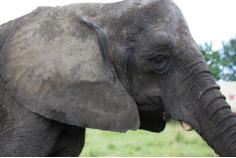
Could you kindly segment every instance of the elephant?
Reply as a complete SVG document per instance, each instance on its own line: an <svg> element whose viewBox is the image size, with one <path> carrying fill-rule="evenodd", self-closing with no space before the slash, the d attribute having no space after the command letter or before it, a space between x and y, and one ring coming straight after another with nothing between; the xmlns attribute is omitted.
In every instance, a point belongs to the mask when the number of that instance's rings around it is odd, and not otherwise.
<svg viewBox="0 0 236 158"><path fill-rule="evenodd" d="M1 120L0 127L0 156L78 156L83 148L86 128L91 128L119 132L141 129L157 133L163 131L169 118L181 122L185 130L194 130L221 156L236 156L236 117L232 112L213 76L207 67L205 60L192 36L182 13L172 0L126 0L115 3L88 3L74 4L58 7L39 7L30 13L19 18L0 25L0 116Z"/></svg>

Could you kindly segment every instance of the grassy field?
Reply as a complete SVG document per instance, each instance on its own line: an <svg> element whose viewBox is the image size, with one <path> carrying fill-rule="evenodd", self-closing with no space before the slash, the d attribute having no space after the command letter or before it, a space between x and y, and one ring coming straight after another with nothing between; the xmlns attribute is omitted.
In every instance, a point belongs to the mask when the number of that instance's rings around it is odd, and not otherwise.
<svg viewBox="0 0 236 158"><path fill-rule="evenodd" d="M143 157L150 156L154 157L169 156L201 156L208 157L217 156L214 152L201 138L196 132L184 132L180 125L175 123L172 123L167 125L166 129L160 133L153 133L141 130L137 131L130 131L124 134L119 133L88 129L86 133L86 143L82 153L80 156L86 157L109 156L113 157L114 156L120 157L125 156L130 156Z"/></svg>

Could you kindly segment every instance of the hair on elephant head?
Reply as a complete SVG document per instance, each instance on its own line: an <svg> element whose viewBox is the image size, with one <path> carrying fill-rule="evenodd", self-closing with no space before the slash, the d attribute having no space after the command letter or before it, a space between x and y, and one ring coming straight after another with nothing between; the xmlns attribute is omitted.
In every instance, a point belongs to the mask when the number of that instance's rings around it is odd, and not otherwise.
<svg viewBox="0 0 236 158"><path fill-rule="evenodd" d="M0 29L0 40L2 47L0 57L0 74L5 83L6 92L17 100L25 108L46 118L60 122L81 127L124 132L128 130L144 129L155 132L161 132L165 127L166 121L170 118L182 122L184 129L189 130L193 128L199 133L216 152L223 156L236 156L235 144L236 119L209 70L199 49L192 37L181 11L171 0L126 0L121 2L109 4L77 4L54 8L39 9L25 16L14 30L3 35L4 25Z"/></svg>

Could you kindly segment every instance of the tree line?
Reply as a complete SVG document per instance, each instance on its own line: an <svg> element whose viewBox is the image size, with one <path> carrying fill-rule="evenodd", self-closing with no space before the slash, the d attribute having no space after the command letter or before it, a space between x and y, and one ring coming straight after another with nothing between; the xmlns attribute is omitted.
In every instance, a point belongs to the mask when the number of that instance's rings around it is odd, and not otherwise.
<svg viewBox="0 0 236 158"><path fill-rule="evenodd" d="M217 80L234 81L236 81L236 37L231 39L227 42L222 42L222 48L216 51L212 49L212 43L205 43L204 45L200 45L200 49L205 58L207 64L209 68Z"/></svg>

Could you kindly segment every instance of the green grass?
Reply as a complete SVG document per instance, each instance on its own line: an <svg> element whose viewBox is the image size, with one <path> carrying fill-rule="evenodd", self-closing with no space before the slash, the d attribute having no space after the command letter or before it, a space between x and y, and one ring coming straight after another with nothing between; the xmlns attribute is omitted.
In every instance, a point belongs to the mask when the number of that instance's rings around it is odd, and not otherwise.
<svg viewBox="0 0 236 158"><path fill-rule="evenodd" d="M208 157L217 156L214 152L202 139L195 131L187 132L182 129L180 125L175 123L172 123L167 125L166 129L160 133L154 133L141 130L135 131L129 131L126 133L121 133L102 131L98 130L88 129L86 133L86 143L82 153L80 156L87 157L108 156L112 157L114 156L118 157L127 156L145 157L150 156L154 157L167 156L199 156Z"/></svg>

